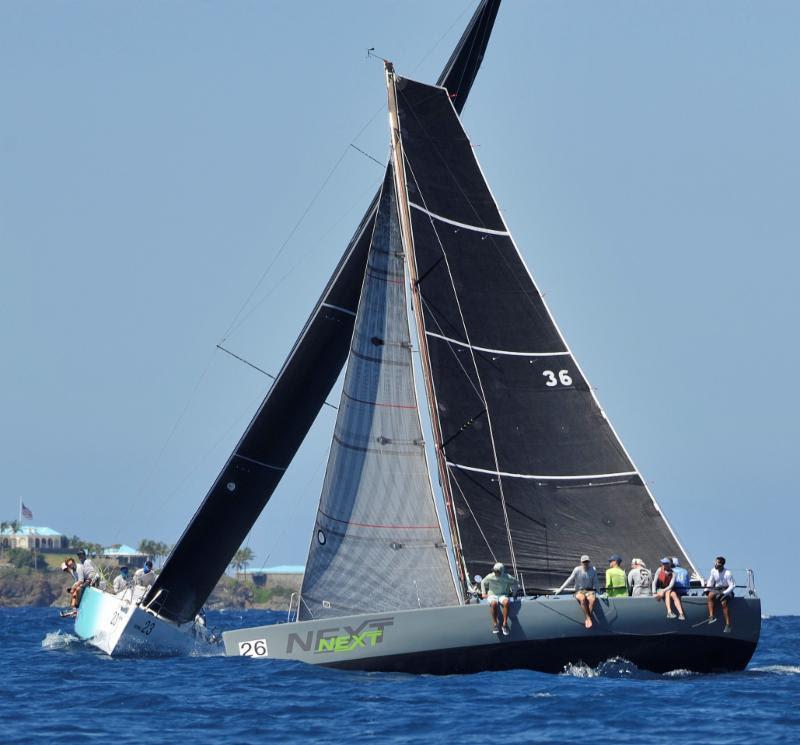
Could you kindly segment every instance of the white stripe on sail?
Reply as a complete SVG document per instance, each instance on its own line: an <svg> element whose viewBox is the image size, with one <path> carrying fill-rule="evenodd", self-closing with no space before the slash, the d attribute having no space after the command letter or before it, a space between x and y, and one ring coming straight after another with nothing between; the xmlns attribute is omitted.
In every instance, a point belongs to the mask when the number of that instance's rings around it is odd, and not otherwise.
<svg viewBox="0 0 800 745"><path fill-rule="evenodd" d="M553 480L568 480L601 479L628 476L634 476L639 473L635 471L599 474L557 475L547 475L525 474L496 471L467 466L447 461L447 466L462 470L504 477L528 479Z"/></svg>
<svg viewBox="0 0 800 745"><path fill-rule="evenodd" d="M234 452L234 456L241 459L252 463L258 465L274 470L283 471L288 470L284 467L280 467L272 465L250 458Z"/></svg>
<svg viewBox="0 0 800 745"><path fill-rule="evenodd" d="M342 307L325 302L324 301L321 305L328 308L336 310L355 317L357 315L354 311L343 308Z"/></svg>
<svg viewBox="0 0 800 745"><path fill-rule="evenodd" d="M544 357L567 356L571 354L569 351L555 352L519 352L487 348L471 345L461 341L438 334L427 330L425 335L433 337L467 348L492 354L529 357Z"/></svg>
<svg viewBox="0 0 800 745"><path fill-rule="evenodd" d="M428 215L433 219L461 228L477 232L501 236L510 236L509 231L491 229L467 224L452 220L436 214L419 205L409 201L408 205Z"/></svg>

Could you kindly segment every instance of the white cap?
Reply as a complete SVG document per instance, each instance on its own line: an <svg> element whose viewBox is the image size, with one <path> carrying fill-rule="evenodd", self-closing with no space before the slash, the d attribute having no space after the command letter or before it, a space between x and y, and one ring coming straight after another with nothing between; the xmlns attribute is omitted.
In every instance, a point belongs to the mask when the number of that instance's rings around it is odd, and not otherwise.
<svg viewBox="0 0 800 745"><path fill-rule="evenodd" d="M505 568L503 563L500 562L496 562L493 567L493 571L498 571L502 572Z"/></svg>
<svg viewBox="0 0 800 745"><path fill-rule="evenodd" d="M581 563L590 561L590 557L588 555L584 554L585 555L582 555L580 559Z"/></svg>

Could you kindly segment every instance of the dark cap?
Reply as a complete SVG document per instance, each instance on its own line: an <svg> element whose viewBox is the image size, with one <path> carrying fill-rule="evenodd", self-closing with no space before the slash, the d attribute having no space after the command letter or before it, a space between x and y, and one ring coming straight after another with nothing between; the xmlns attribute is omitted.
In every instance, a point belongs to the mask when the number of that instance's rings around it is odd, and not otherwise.
<svg viewBox="0 0 800 745"><path fill-rule="evenodd" d="M609 557L609 561L617 561L615 562L620 563L622 562L622 558L619 554L614 554Z"/></svg>

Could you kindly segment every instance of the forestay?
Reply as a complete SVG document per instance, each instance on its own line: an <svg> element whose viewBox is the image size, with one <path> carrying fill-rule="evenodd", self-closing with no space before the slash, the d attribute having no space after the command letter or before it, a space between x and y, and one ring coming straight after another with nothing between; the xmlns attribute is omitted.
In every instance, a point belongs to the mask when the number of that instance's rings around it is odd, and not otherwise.
<svg viewBox="0 0 800 745"><path fill-rule="evenodd" d="M498 559L520 573L528 591L546 591L558 586L585 552L601 565L611 553L643 557L653 565L663 554L687 558L604 414L547 309L504 223L446 90L397 77L398 114L404 154L417 277L442 440L441 446L463 554L469 573L485 574Z"/></svg>
<svg viewBox="0 0 800 745"><path fill-rule="evenodd" d="M301 619L458 604L458 600L437 515L428 470L414 384L411 342L408 325L404 259L390 166L384 181L363 283L330 455L304 576L299 612Z"/></svg>

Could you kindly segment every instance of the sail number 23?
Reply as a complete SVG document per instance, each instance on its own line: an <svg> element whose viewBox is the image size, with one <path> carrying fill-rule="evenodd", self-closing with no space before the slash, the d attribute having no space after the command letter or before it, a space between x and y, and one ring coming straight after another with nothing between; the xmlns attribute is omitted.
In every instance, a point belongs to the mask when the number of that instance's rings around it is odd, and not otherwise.
<svg viewBox="0 0 800 745"><path fill-rule="evenodd" d="M546 377L546 386L550 387L554 387L560 384L564 386L570 386L573 382L568 370L559 370L557 374L550 370L543 370L542 375Z"/></svg>

